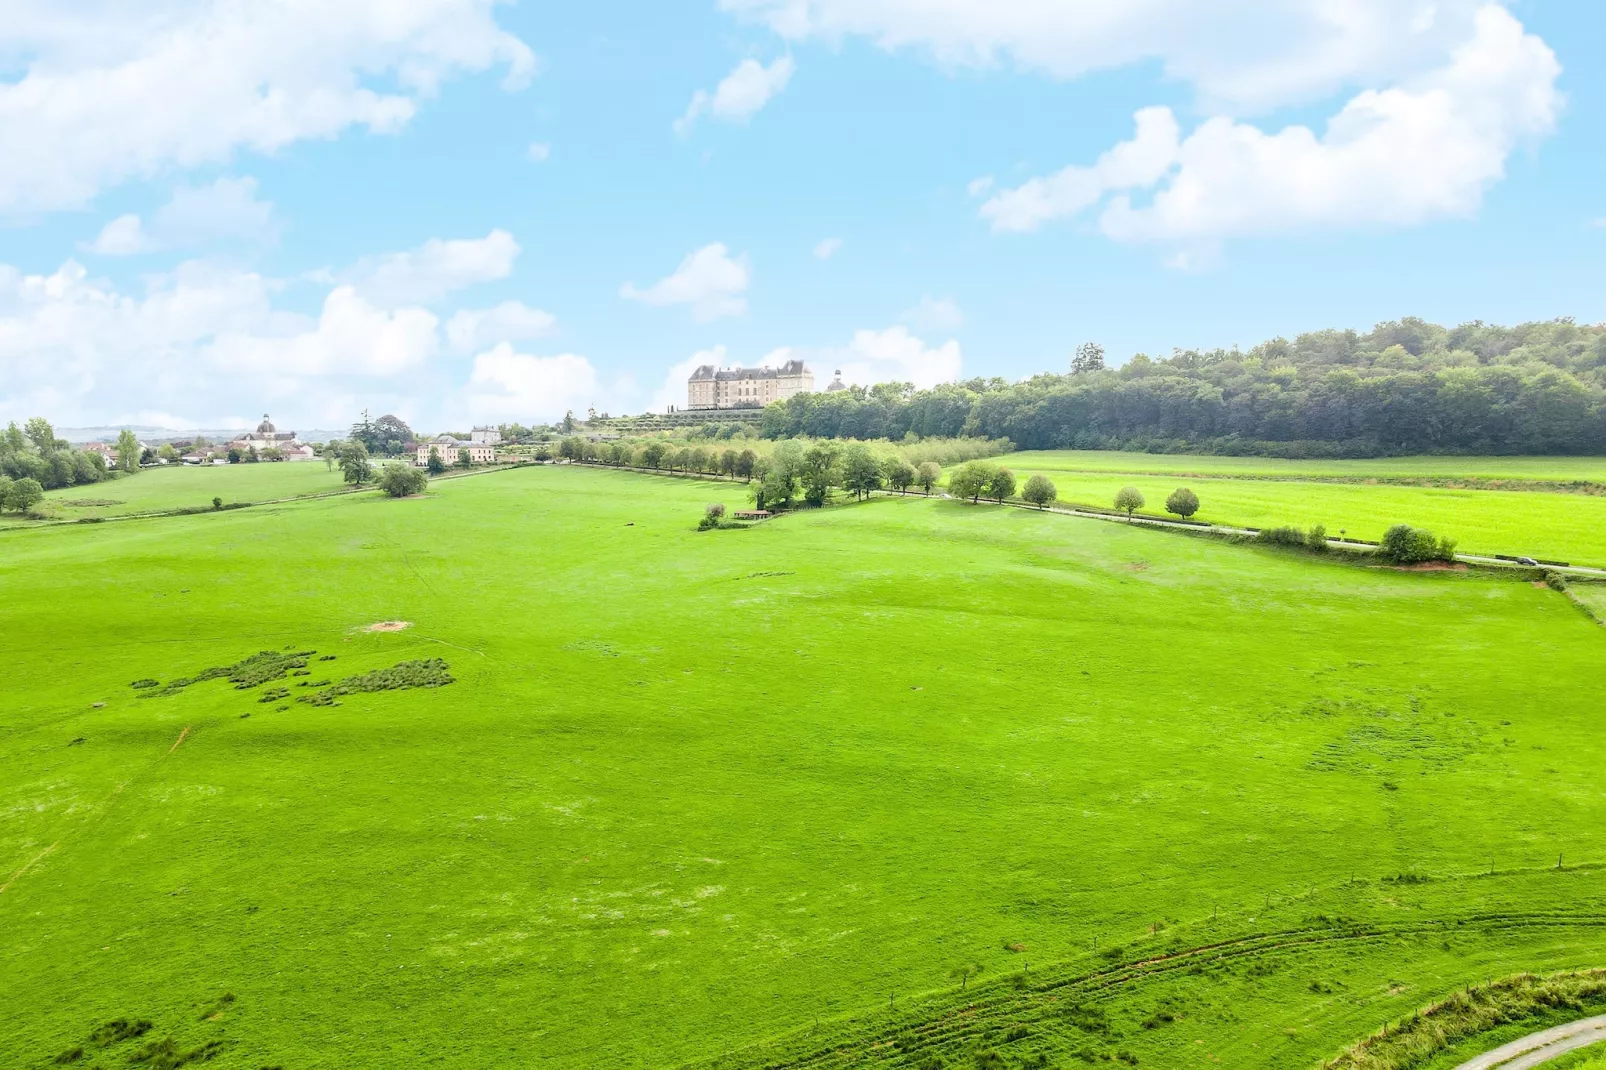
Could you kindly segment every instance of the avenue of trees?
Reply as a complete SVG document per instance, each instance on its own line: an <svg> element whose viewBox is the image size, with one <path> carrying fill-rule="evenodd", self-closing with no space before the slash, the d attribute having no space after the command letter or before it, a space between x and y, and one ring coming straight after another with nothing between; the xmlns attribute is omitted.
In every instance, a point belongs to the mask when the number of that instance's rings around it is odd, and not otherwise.
<svg viewBox="0 0 1606 1070"><path fill-rule="evenodd" d="M798 395L764 409L762 427L765 438L813 437L862 439L943 436L1009 438L1021 449L1124 449L1311 457L1372 456L1426 452L1489 454L1582 454L1606 452L1606 326L1583 326L1566 319L1504 327L1474 322L1451 328L1410 318L1378 324L1372 331L1326 330L1268 341L1248 350L1178 350L1165 359L1139 354L1118 368L1108 368L1097 345L1080 346L1069 374L1042 374L1018 383L979 378L918 391L905 382Z"/></svg>

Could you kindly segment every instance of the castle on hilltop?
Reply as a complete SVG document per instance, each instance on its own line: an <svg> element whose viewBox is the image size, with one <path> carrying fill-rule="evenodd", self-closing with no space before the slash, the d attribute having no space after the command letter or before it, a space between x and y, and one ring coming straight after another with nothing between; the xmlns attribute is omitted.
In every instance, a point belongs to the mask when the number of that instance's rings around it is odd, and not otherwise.
<svg viewBox="0 0 1606 1070"><path fill-rule="evenodd" d="M801 360L790 360L777 367L719 369L715 364L697 367L688 380L688 408L692 410L756 408L813 390L814 375Z"/></svg>

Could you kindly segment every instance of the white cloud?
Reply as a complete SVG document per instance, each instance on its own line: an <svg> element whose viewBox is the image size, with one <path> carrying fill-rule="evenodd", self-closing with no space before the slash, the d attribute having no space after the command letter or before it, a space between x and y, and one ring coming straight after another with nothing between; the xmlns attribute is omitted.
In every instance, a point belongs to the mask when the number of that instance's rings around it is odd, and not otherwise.
<svg viewBox="0 0 1606 1070"><path fill-rule="evenodd" d="M754 59L745 59L721 81L712 94L701 89L695 92L685 112L673 125L677 134L685 135L704 114L730 122L746 122L787 86L795 70L795 65L790 57L782 56L766 67Z"/></svg>
<svg viewBox="0 0 1606 1070"><path fill-rule="evenodd" d="M132 4L100 3L12 5L0 27L0 52L21 75L0 83L0 213L38 212L82 206L103 189L168 169L225 161L241 150L271 152L303 139L334 137L353 125L388 133L408 122L423 99L453 75L505 66L509 89L526 82L536 66L530 49L495 24L495 0L412 0L406 3L377 3L372 0L265 0L253 4L212 0L155 0Z"/></svg>
<svg viewBox="0 0 1606 1070"><path fill-rule="evenodd" d="M709 322L726 316L739 315L746 310L745 293L751 280L746 255L732 258L724 243L713 243L688 254L673 273L643 291L627 281L620 290L621 297L655 306L688 305L696 322Z"/></svg>
<svg viewBox="0 0 1606 1070"><path fill-rule="evenodd" d="M861 330L856 332L851 343L843 350L837 351L835 364L847 384L870 384L887 381L913 382L920 389L959 379L962 369L962 355L959 342L951 340L934 349L900 325L881 330Z"/></svg>
<svg viewBox="0 0 1606 1070"><path fill-rule="evenodd" d="M938 332L958 330L965 324L964 313L951 298L934 299L925 294L917 305L905 311L899 318L919 330Z"/></svg>
<svg viewBox="0 0 1606 1070"><path fill-rule="evenodd" d="M1357 93L1318 135L1306 126L1290 126L1275 134L1223 117L1209 119L1183 140L1169 108L1140 110L1135 138L1113 148L1091 167L1074 167L993 196L980 211L999 230L1031 230L1050 220L1074 216L1102 202L1101 230L1115 240L1208 244L1226 236L1358 225L1407 225L1473 214L1487 188L1503 176L1505 159L1523 141L1551 131L1562 103L1555 84L1560 69L1551 50L1499 6L1488 5L1478 12L1474 35L1452 51L1447 65L1399 86ZM1149 204L1135 203L1130 191L1155 190Z"/></svg>
<svg viewBox="0 0 1606 1070"><path fill-rule="evenodd" d="M366 298L381 306L431 302L459 289L508 277L521 249L510 233L500 229L491 231L484 239L430 240L416 249L364 259L337 277L338 281L351 285Z"/></svg>
<svg viewBox="0 0 1606 1070"><path fill-rule="evenodd" d="M234 179L224 177L205 187L179 186L168 203L157 211L148 229L138 215L123 215L109 222L87 250L101 255L118 256L197 246L220 240L264 241L273 239L272 204L256 199L257 181L249 177Z"/></svg>
<svg viewBox="0 0 1606 1070"><path fill-rule="evenodd" d="M503 343L475 357L471 375L464 392L464 410L475 420L548 421L559 418L570 408L580 412L599 401L598 376L587 358L573 354L543 357L517 353L509 343Z"/></svg>
<svg viewBox="0 0 1606 1070"><path fill-rule="evenodd" d="M543 337L551 333L556 323L555 317L546 311L528 306L519 301L508 301L487 309L458 311L446 324L447 343L454 352L467 353L487 348L502 342L514 342Z"/></svg>
<svg viewBox="0 0 1606 1070"><path fill-rule="evenodd" d="M436 353L439 347L436 316L421 308L404 308L391 311L375 307L349 286L340 286L327 296L319 319L310 328L281 336L256 334L221 334L207 349L207 354L223 369L255 368L269 370L279 376L354 375L388 377L418 367Z"/></svg>
<svg viewBox="0 0 1606 1070"><path fill-rule="evenodd" d="M1488 0L1233 0L1229 3L1202 3L1197 0L1147 0L1141 3L1092 3L1061 0L942 0L926 4L905 0L719 0L724 10L763 22L788 39L866 37L885 50L918 49L945 66L991 67L1006 63L1066 80L1099 70L1158 61L1168 79L1197 87L1205 103L1240 111L1316 99L1348 87L1392 81L1421 68L1423 56L1441 55L1468 36L1476 13Z"/></svg>
<svg viewBox="0 0 1606 1070"><path fill-rule="evenodd" d="M817 243L813 250L813 255L819 260L828 260L843 246L841 238L825 238Z"/></svg>
<svg viewBox="0 0 1606 1070"><path fill-rule="evenodd" d="M968 183L966 188L969 195L974 198L985 196L992 189L994 182L993 176L987 175L976 178Z"/></svg>
<svg viewBox="0 0 1606 1070"><path fill-rule="evenodd" d="M551 150L550 144L542 142L535 142L530 145L527 151L527 155L532 161L543 162L550 158Z"/></svg>

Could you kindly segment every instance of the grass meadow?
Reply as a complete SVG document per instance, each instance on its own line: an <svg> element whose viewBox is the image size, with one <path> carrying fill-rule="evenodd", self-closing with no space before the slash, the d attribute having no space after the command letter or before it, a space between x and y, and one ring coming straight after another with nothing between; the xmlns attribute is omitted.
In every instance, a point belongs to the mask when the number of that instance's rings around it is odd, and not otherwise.
<svg viewBox="0 0 1606 1070"><path fill-rule="evenodd" d="M417 500L359 494L221 513L0 532L0 618L10 680L0 718L0 1066L41 1067L81 1047L85 1066L191 1055L220 1067L1071 1066L1123 1054L1144 1067L1311 1068L1385 1023L1472 981L1606 963L1606 747L1597 688L1606 632L1550 589L1469 573L1403 574L1077 518L911 497L798 514L744 530L694 531L706 501L741 502L739 487L576 467L534 467L439 483ZM346 693L327 705L292 701L321 685L434 658L449 664L448 686ZM226 678L175 684L262 651L304 656L305 672L238 690ZM322 465L220 468L220 477L282 470L327 477ZM217 481L201 498L262 495Z"/></svg>
<svg viewBox="0 0 1606 1070"><path fill-rule="evenodd" d="M1461 552L1531 556L1588 565L1606 565L1606 495L1545 490L1506 490L1364 482L1368 479L1488 479L1531 480L1596 479L1603 473L1600 461L1568 458L1423 458L1383 461L1321 462L1274 462L1281 467L1267 468L1263 459L1198 457L1158 458L1149 455L1022 452L1005 458L1021 486L1030 475L1042 473L1054 481L1062 503L1110 508L1117 490L1135 485L1148 500L1144 512L1164 516L1164 499L1179 486L1190 486L1202 501L1197 519L1223 524L1257 527L1325 525L1335 537L1343 528L1352 537L1375 541L1394 523L1410 523L1456 539ZM1236 478L1202 473L1231 471L1216 462L1247 462L1259 478ZM1169 461L1170 470L1119 470L1128 458L1155 466Z"/></svg>
<svg viewBox="0 0 1606 1070"><path fill-rule="evenodd" d="M1553 456L1500 456L1496 457L1426 456L1338 460L1311 460L1203 455L1177 455L1111 451L1024 451L1010 456L1035 471L1106 472L1290 478L1331 477L1363 481L1367 479L1470 480L1520 480L1606 484L1606 458Z"/></svg>
<svg viewBox="0 0 1606 1070"><path fill-rule="evenodd" d="M174 509L210 507L213 497L222 497L225 503L270 501L340 490L343 485L340 471L330 471L323 461L307 462L242 464L225 466L168 466L146 469L132 476L121 476L100 484L61 488L49 491L37 511L50 519L65 520L99 517L103 518ZM12 524L29 523L14 513L0 514L0 521Z"/></svg>

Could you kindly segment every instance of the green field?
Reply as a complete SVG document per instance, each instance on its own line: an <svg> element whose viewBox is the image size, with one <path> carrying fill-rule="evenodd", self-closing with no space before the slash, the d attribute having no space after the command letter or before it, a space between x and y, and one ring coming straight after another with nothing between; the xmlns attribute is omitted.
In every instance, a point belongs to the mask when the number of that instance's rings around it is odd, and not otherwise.
<svg viewBox="0 0 1606 1070"><path fill-rule="evenodd" d="M89 517L109 517L190 507L208 507L214 497L222 497L225 503L270 501L339 490L343 486L340 473L319 462L241 464L226 466L168 466L149 469L94 485L61 488L49 491L38 511L49 519L74 520ZM28 523L14 513L0 514L3 523Z"/></svg>
<svg viewBox="0 0 1606 1070"><path fill-rule="evenodd" d="M1278 458L1155 454L1114 451L1065 451L1024 451L1011 456L1025 459L1033 470L1046 471L1161 473L1233 476L1305 477L1316 476L1367 479L1468 479L1606 483L1606 457L1516 457L1423 456L1349 460L1295 460Z"/></svg>
<svg viewBox="0 0 1606 1070"><path fill-rule="evenodd" d="M1325 525L1334 537L1343 529L1350 537L1376 541L1393 523L1410 523L1456 539L1461 552L1531 556L1580 564L1606 566L1606 495L1534 490L1497 490L1363 482L1367 478L1426 478L1430 461L1438 479L1512 478L1521 470L1531 479L1595 478L1601 472L1600 462L1565 458L1511 459L1464 458L1363 462L1277 462L1295 467L1276 472L1277 478L1227 478L1183 473L1226 470L1216 463L1242 459L1209 457L1153 458L1146 455L1024 452L1010 455L1003 463L1014 471L1021 486L1031 474L1043 473L1055 482L1061 502L1109 509L1119 488L1135 485L1147 498L1146 512L1164 516L1164 499L1179 486L1188 485L1202 500L1198 519L1226 525L1258 527ZM1331 470L1337 466L1406 464L1422 465L1416 476L1375 467L1371 476ZM1121 471L1125 459L1141 459L1155 465L1169 461L1174 471Z"/></svg>
<svg viewBox="0 0 1606 1070"><path fill-rule="evenodd" d="M704 502L742 503L740 487L574 467L534 467L439 483L422 499L345 496L215 514L0 533L0 633L10 637L0 741L0 1066L40 1067L81 1046L85 1065L120 1066L166 1039L223 1067L1061 1066L1124 1052L1144 1067L1312 1068L1360 1037L1465 984L1511 973L1606 965L1606 754L1598 692L1606 632L1552 590L1475 574L1402 574L1090 520L911 497L798 514L747 530L695 532ZM346 694L329 706L289 701L356 675L440 657L456 682L434 688ZM238 691L223 679L167 686L262 651L308 652L306 673ZM143 1037L92 1039L115 1019L152 1023Z"/></svg>

